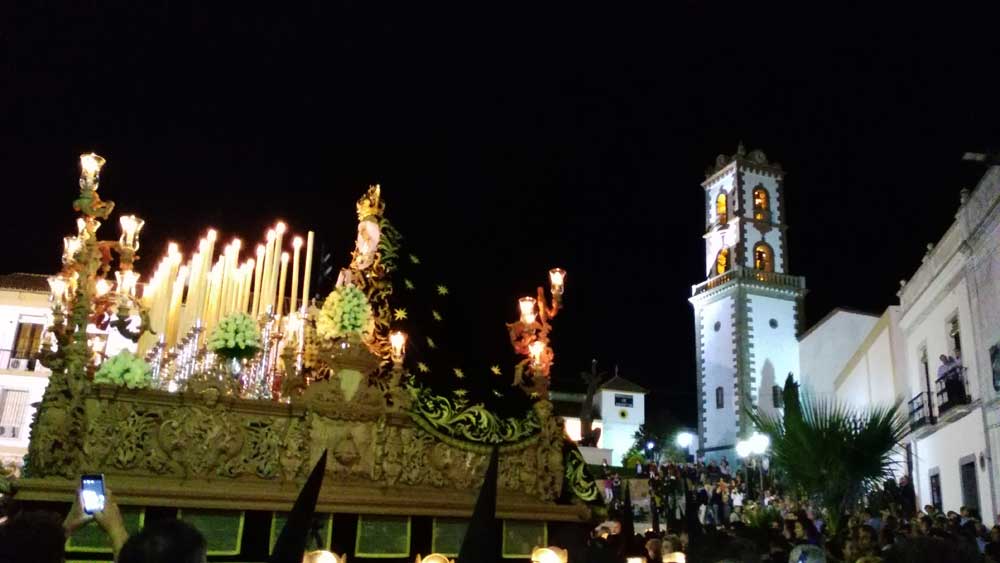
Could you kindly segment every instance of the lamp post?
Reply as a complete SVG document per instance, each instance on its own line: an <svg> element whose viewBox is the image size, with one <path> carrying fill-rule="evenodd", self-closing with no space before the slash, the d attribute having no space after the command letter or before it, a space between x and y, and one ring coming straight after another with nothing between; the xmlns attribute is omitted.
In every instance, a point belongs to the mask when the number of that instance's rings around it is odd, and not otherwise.
<svg viewBox="0 0 1000 563"><path fill-rule="evenodd" d="M760 478L760 497L762 506L764 502L764 489L763 466L762 460L770 446L770 438L766 435L755 431L748 440L741 440L736 443L736 452L738 457L752 462L756 459ZM749 468L747 468L747 480L749 483Z"/></svg>

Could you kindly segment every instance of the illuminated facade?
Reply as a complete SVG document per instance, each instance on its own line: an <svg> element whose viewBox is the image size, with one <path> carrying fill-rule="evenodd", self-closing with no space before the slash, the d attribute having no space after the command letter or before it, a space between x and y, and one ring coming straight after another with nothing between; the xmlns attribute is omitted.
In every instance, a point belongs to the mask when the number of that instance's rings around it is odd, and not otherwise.
<svg viewBox="0 0 1000 563"><path fill-rule="evenodd" d="M744 409L748 400L766 410L777 408L778 390L789 372L797 378L799 365L797 336L805 286L804 278L789 274L786 246L786 216L782 197L783 172L779 165L769 162L761 150L745 152L741 144L735 156L720 155L702 185L705 191L705 281L691 288L695 319L697 372L699 393L699 439L701 454L710 460L727 456L731 462L736 458L733 449L737 440L749 432L749 422Z"/></svg>

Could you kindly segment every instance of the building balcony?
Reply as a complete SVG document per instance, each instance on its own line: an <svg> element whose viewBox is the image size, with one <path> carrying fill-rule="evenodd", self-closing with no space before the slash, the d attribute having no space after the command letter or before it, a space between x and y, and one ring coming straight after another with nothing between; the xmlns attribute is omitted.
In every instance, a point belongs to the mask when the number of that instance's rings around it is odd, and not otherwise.
<svg viewBox="0 0 1000 563"><path fill-rule="evenodd" d="M915 431L924 426L933 425L935 421L929 401L929 395L925 392L921 392L909 401L909 422L911 431Z"/></svg>
<svg viewBox="0 0 1000 563"><path fill-rule="evenodd" d="M935 383L936 387L936 397L938 408L938 416L944 416L946 412L971 403L971 397L968 388L968 380L965 374L965 369L959 365L945 373L936 379Z"/></svg>
<svg viewBox="0 0 1000 563"><path fill-rule="evenodd" d="M11 372L29 372L42 371L45 369L37 358L33 357L22 357L23 355L11 350L4 350L0 349L0 370L5 370Z"/></svg>
<svg viewBox="0 0 1000 563"><path fill-rule="evenodd" d="M716 288L735 280L740 280L752 283L756 282L764 285L794 291L805 291L805 277L773 272L769 272L738 266L728 271L711 278L705 282L692 286L692 297Z"/></svg>

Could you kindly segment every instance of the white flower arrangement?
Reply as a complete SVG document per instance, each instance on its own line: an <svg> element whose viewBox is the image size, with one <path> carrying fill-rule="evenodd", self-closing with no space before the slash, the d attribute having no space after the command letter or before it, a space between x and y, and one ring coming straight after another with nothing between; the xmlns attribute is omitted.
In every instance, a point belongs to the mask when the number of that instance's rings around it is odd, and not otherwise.
<svg viewBox="0 0 1000 563"><path fill-rule="evenodd" d="M145 388L150 386L151 380L151 366L141 358L136 356L128 350L123 350L103 363L94 375L94 383L103 384L123 385L131 389Z"/></svg>
<svg viewBox="0 0 1000 563"><path fill-rule="evenodd" d="M371 305L363 292L356 287L348 285L335 288L326 299L317 317L316 324L317 334L323 339L334 339L354 336L367 337L374 333L375 323Z"/></svg>
<svg viewBox="0 0 1000 563"><path fill-rule="evenodd" d="M245 359L254 356L261 347L261 336L256 322L248 315L244 313L236 313L222 319L211 334L207 343L208 349L225 358L232 359Z"/></svg>

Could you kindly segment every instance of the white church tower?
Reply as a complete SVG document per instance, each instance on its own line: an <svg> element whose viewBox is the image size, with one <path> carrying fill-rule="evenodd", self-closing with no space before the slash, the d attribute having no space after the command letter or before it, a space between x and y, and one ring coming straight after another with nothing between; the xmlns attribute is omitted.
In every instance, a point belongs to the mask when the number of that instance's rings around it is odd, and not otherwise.
<svg viewBox="0 0 1000 563"><path fill-rule="evenodd" d="M734 444L752 431L745 411L746 401L770 411L781 407L781 387L790 372L798 379L798 334L805 288L804 278L789 274L782 170L779 164L769 162L761 150L746 152L741 143L735 155L718 157L702 185L705 191L705 281L693 286L690 301L694 307L699 410L700 453L708 460L727 456L731 464L735 462Z"/></svg>

